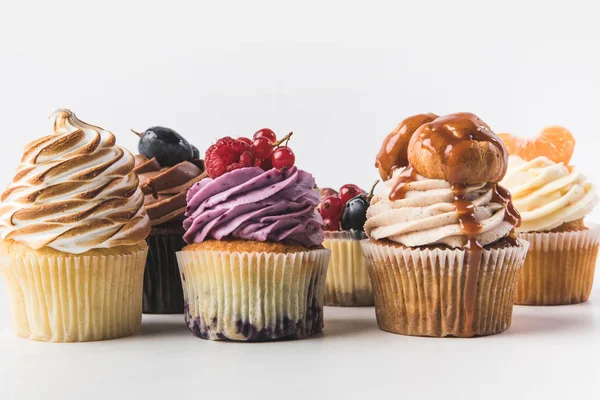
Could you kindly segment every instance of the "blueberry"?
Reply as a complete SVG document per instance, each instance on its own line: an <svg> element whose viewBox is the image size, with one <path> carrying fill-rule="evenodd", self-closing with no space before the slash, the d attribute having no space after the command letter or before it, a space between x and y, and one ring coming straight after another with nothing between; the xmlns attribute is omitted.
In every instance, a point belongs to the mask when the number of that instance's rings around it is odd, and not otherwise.
<svg viewBox="0 0 600 400"><path fill-rule="evenodd" d="M370 203L370 202L366 194L361 194L349 200L344 207L341 219L341 228L344 230L352 230L363 231L366 220L366 213Z"/></svg>
<svg viewBox="0 0 600 400"><path fill-rule="evenodd" d="M196 147L192 145L193 155L193 159L200 159L200 153L197 147Z"/></svg>
<svg viewBox="0 0 600 400"><path fill-rule="evenodd" d="M194 147L184 138L172 129L156 126L148 129L140 136L140 140L138 146L139 153L149 158L156 158L159 164L164 167L173 166L184 161L191 161L194 157Z"/></svg>

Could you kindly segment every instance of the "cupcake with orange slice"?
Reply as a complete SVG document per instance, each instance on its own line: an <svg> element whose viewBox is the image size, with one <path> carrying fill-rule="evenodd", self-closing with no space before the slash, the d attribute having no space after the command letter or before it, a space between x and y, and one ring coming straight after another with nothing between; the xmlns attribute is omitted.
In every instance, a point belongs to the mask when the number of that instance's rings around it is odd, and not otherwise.
<svg viewBox="0 0 600 400"><path fill-rule="evenodd" d="M600 239L600 226L593 224L587 224L584 219L599 201L593 184L587 181L585 176L569 164L574 150L575 139L567 129L559 126L545 128L535 139L523 139L507 134L500 134L510 153L507 174L501 183L512 193L513 203L521 215L522 223L516 230L519 237L530 242L530 247L515 295L515 303L523 305L560 305L580 303L588 300L592 287Z"/></svg>

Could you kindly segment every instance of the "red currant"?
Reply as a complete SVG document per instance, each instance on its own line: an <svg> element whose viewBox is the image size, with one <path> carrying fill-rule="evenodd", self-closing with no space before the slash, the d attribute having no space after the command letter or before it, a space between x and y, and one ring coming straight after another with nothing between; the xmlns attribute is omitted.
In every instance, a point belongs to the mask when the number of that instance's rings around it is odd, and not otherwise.
<svg viewBox="0 0 600 400"><path fill-rule="evenodd" d="M246 137L240 137L236 139L239 140L250 145L252 145L252 140Z"/></svg>
<svg viewBox="0 0 600 400"><path fill-rule="evenodd" d="M322 200L319 207L319 211L324 219L329 218L336 219L340 220L344 207L344 205L339 197L335 196L328 196Z"/></svg>
<svg viewBox="0 0 600 400"><path fill-rule="evenodd" d="M319 190L321 198L322 199L329 196L337 196L338 194L338 192L331 188L321 188Z"/></svg>
<svg viewBox="0 0 600 400"><path fill-rule="evenodd" d="M363 190L358 187L357 185L352 184L348 184L341 187L339 192L339 196L342 201L343 204L345 204L351 199L357 196L362 193L363 193Z"/></svg>
<svg viewBox="0 0 600 400"><path fill-rule="evenodd" d="M278 147L273 153L272 157L272 161L273 167L283 171L293 167L295 163L295 156L292 150L288 147Z"/></svg>
<svg viewBox="0 0 600 400"><path fill-rule="evenodd" d="M323 223L322 228L324 231L339 231L340 229L340 224L339 219L331 218L326 218Z"/></svg>
<svg viewBox="0 0 600 400"><path fill-rule="evenodd" d="M273 167L273 166L271 158L267 158L269 159L262 160L259 165L263 170L268 171L274 168Z"/></svg>
<svg viewBox="0 0 600 400"><path fill-rule="evenodd" d="M273 130L272 130L268 128L263 128L259 130L254 134L253 138L256 139L260 137L264 137L270 141L272 143L273 143L277 142L277 138L276 135Z"/></svg>
<svg viewBox="0 0 600 400"><path fill-rule="evenodd" d="M255 156L257 159L264 160L269 159L273 153L273 145L268 138L264 137L255 138L252 144L252 148Z"/></svg>

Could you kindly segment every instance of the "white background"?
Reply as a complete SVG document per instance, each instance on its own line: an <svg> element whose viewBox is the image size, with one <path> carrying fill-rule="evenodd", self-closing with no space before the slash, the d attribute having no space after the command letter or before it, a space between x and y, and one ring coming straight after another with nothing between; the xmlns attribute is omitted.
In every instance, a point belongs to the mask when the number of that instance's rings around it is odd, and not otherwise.
<svg viewBox="0 0 600 400"><path fill-rule="evenodd" d="M0 2L0 182L4 185L11 179L25 143L50 132L49 112L58 107L70 108L82 119L115 132L119 143L136 151L136 138L128 129L142 130L156 124L176 129L202 150L223 135L250 135L259 128L269 126L281 135L294 130L293 146L300 167L313 172L322 187L354 182L366 188L378 177L372 163L383 138L401 119L414 113L472 111L498 132L533 135L546 125L561 124L571 129L578 141L573 163L594 182L600 181L599 156L600 30L597 1L429 1L391 2L347 1L209 1L4 1ZM506 398L573 398L577 395L599 398L600 291L596 289L589 304L570 308L516 309L513 329L497 337L467 341L404 338L377 332L371 311L330 311L330 336L310 341L258 346L214 345L193 339L174 319L144 321L147 335L107 344L56 346L14 340L9 328L5 289L0 286L0 399L27 398L31 395L64 398L85 394L85 398L145 395L146 399L166 393L200 396L235 394L246 398L280 396L368 398L389 389L385 397Z"/></svg>

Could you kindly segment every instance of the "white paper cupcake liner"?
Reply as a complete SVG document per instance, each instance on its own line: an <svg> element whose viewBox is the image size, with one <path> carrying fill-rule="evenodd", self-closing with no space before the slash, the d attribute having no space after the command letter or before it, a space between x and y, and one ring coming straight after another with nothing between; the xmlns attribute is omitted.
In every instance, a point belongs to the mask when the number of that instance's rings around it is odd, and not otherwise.
<svg viewBox="0 0 600 400"><path fill-rule="evenodd" d="M461 249L426 249L399 247L364 240L362 244L373 286L376 313L379 326L382 330L405 335L442 337L447 336L468 337L495 334L503 331L511 325L514 291L528 246L527 242L521 241L521 245L482 251L474 303L468 304L466 293L469 265L465 261L465 251Z"/></svg>
<svg viewBox="0 0 600 400"><path fill-rule="evenodd" d="M77 342L103 340L127 336L138 331L141 323L142 311L142 285L147 250L118 255L98 256L39 256L32 249L32 254L24 257L6 255L2 257L0 269L6 280L10 299L10 308L13 327L18 336L34 340L54 342Z"/></svg>
<svg viewBox="0 0 600 400"><path fill-rule="evenodd" d="M600 226L593 224L586 230L566 232L528 233L519 233L518 237L530 242L530 247L515 294L515 303L521 305L561 305L581 303L587 301L591 293L600 241Z"/></svg>
<svg viewBox="0 0 600 400"><path fill-rule="evenodd" d="M192 333L201 338L213 340L225 339L243 341L263 341L284 338L304 338L320 332L323 327L323 297L330 251L324 249L292 253L235 253L215 251L180 251L177 255L183 285L185 319Z"/></svg>
<svg viewBox="0 0 600 400"><path fill-rule="evenodd" d="M365 232L355 231L338 231L336 232L325 232L325 239L323 246L331 250L331 255L325 289L325 306L373 306L373 297L370 279L360 241L366 238Z"/></svg>

